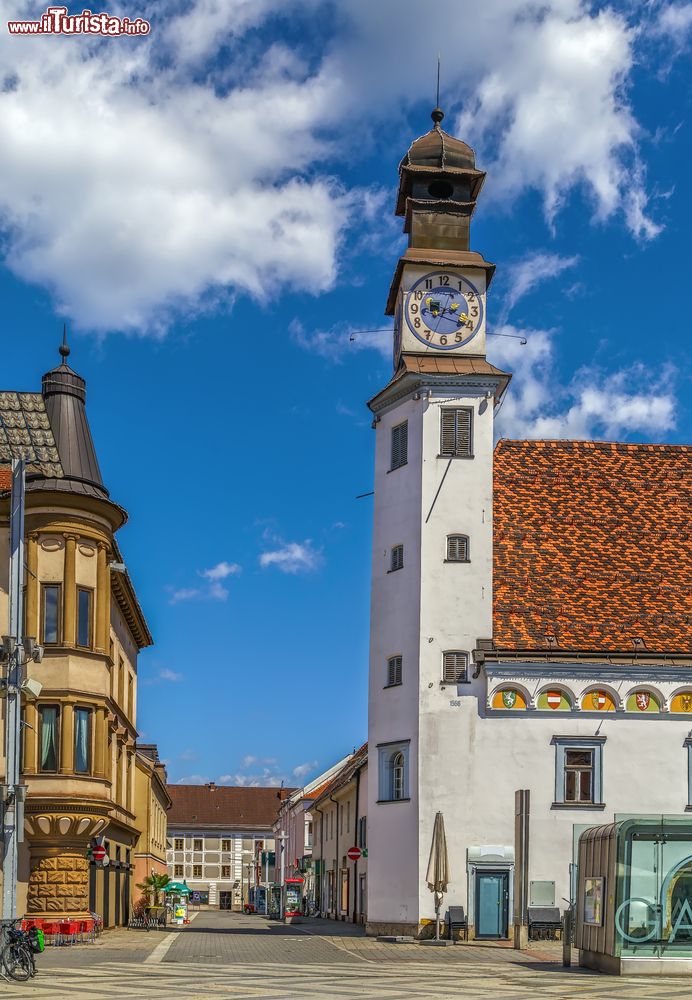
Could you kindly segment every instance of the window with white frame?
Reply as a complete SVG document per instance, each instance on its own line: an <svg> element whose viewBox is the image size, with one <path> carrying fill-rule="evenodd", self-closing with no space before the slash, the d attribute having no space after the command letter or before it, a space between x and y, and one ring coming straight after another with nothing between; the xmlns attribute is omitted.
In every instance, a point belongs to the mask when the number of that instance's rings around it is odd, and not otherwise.
<svg viewBox="0 0 692 1000"><path fill-rule="evenodd" d="M390 472L407 464L408 425L406 420L393 427L391 433L391 457Z"/></svg>
<svg viewBox="0 0 692 1000"><path fill-rule="evenodd" d="M396 655L389 658L387 662L387 687L402 685L402 655Z"/></svg>
<svg viewBox="0 0 692 1000"><path fill-rule="evenodd" d="M193 849L195 852L199 852L203 850L203 838L193 838Z"/></svg>
<svg viewBox="0 0 692 1000"><path fill-rule="evenodd" d="M404 564L404 548L403 544L397 544L391 548L390 572L393 572L402 569Z"/></svg>
<svg viewBox="0 0 692 1000"><path fill-rule="evenodd" d="M469 562L469 541L468 536L460 534L452 534L447 536L446 555L446 561L451 562Z"/></svg>
<svg viewBox="0 0 692 1000"><path fill-rule="evenodd" d="M603 808L603 747L606 737L583 737L555 736L552 741L556 751L555 764L555 793L554 806L567 808L572 807Z"/></svg>
<svg viewBox="0 0 692 1000"><path fill-rule="evenodd" d="M469 659L468 652L456 650L452 650L443 652L443 671L442 683L464 683L468 681L468 665Z"/></svg>
<svg viewBox="0 0 692 1000"><path fill-rule="evenodd" d="M184 838L180 837L176 837L174 840L174 850L179 851L184 850Z"/></svg>
<svg viewBox="0 0 692 1000"><path fill-rule="evenodd" d="M409 752L410 740L396 743L385 744L378 746L379 780L379 790L378 801L385 802L405 800L409 798Z"/></svg>
<svg viewBox="0 0 692 1000"><path fill-rule="evenodd" d="M174 878L184 878L184 866L181 864L176 864L174 867Z"/></svg>

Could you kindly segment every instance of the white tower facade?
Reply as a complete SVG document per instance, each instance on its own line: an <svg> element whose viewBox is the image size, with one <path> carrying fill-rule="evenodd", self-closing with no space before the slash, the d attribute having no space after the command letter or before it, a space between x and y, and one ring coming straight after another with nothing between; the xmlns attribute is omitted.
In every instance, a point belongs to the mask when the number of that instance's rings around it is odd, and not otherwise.
<svg viewBox="0 0 692 1000"><path fill-rule="evenodd" d="M436 811L443 810L450 855L463 858L468 840L468 808L459 761L471 751L478 700L484 697L484 680L474 676L472 653L481 637L492 635L492 470L494 406L510 378L485 361L485 293L495 268L469 249L469 222L484 175L475 169L472 150L440 129L441 112L435 111L433 129L414 143L401 165L398 213L404 216L411 245L397 267L387 310L395 315L394 379L369 404L375 418L376 438L369 695L369 851L368 924L372 933L417 933L421 922L434 916L433 898L424 881Z"/></svg>

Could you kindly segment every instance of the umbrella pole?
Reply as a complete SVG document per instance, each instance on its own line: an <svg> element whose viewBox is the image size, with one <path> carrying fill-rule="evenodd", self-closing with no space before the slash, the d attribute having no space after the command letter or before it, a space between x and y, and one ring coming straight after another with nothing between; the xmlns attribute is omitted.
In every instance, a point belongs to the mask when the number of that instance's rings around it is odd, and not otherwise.
<svg viewBox="0 0 692 1000"><path fill-rule="evenodd" d="M438 941L440 940L440 901L439 896L436 892L435 897L436 926L435 940Z"/></svg>

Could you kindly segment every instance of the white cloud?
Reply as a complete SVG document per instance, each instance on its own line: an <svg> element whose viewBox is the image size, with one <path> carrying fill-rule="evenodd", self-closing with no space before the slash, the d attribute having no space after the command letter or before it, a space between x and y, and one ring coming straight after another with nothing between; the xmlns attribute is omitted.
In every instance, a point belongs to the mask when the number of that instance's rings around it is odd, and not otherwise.
<svg viewBox="0 0 692 1000"><path fill-rule="evenodd" d="M675 427L677 402L675 392L675 369L664 365L656 372L638 362L612 372L604 372L595 365L585 366L577 371L567 384L560 385L557 369L554 332L545 330L518 330L508 326L498 331L526 336L528 345L522 347L517 340L508 339L494 342L490 354L493 362L513 373L513 379L498 416L497 431L501 436L513 438L626 439L635 434L639 440L655 440Z"/></svg>
<svg viewBox="0 0 692 1000"><path fill-rule="evenodd" d="M159 672L158 676L160 680L171 682L180 682L183 678L183 674L171 670L167 668L162 668Z"/></svg>
<svg viewBox="0 0 692 1000"><path fill-rule="evenodd" d="M208 595L212 598L219 600L225 600L228 596L229 592L227 588L222 585L221 581L227 579L229 576L236 575L241 572L241 567L239 564L222 561L213 567L200 571L199 575L209 581L208 591Z"/></svg>
<svg viewBox="0 0 692 1000"><path fill-rule="evenodd" d="M660 11L657 22L657 29L661 33L669 36L677 46L683 46L686 40L686 35L692 32L692 3L672 3L664 5Z"/></svg>
<svg viewBox="0 0 692 1000"><path fill-rule="evenodd" d="M346 190L331 177L331 164L358 163L360 147L373 151L380 122L394 120L429 91L435 48L417 50L415 58L401 58L421 29L421 0L353 0L331 18L329 0L292 0L291 14L298 39L302 17L325 25L316 51L314 31L289 49L264 40L287 14L280 0L191 0L182 7L171 0L160 0L156 8L158 30L132 42L83 38L17 38L0 33L0 50L5 86L0 85L0 213L5 258L13 273L50 291L58 309L86 330L163 334L173 315L210 307L229 308L237 294L253 295L260 310L288 287L322 293L337 281L346 229L373 234L384 221L364 223L382 197L370 191ZM435 0L435 22L446 27L434 40L441 46L447 120L480 148L480 164L490 171L489 192L511 200L530 187L541 192L551 222L572 189L583 186L593 196L598 220L621 211L634 234L650 239L659 229L649 216L642 167L637 158L641 134L626 97L638 36L622 14L577 0L487 0L474 10L472 36L455 0ZM389 354L389 341L348 340L351 331L334 329L305 336L332 358L342 340ZM689 4L668 4L660 19L674 31L687 22ZM2 13L7 18L35 9L25 0L11 0ZM453 117L463 99L464 114Z"/></svg>
<svg viewBox="0 0 692 1000"><path fill-rule="evenodd" d="M239 786L248 787L279 787L286 779L280 775L265 767L261 772L250 774L241 772L225 774L219 777L218 782L221 785Z"/></svg>
<svg viewBox="0 0 692 1000"><path fill-rule="evenodd" d="M241 572L242 568L239 564L222 561L211 567L198 571L198 576L207 581L205 589L198 588L168 588L171 592L169 603L174 604L189 600L202 599L226 600L229 594L228 588L223 585L222 581Z"/></svg>
<svg viewBox="0 0 692 1000"><path fill-rule="evenodd" d="M194 774L185 776L178 779L174 784L187 784L200 785L208 783L210 779L206 776L198 774Z"/></svg>
<svg viewBox="0 0 692 1000"><path fill-rule="evenodd" d="M171 595L168 603L173 604L194 599L200 595L199 589L195 588L180 588L171 590Z"/></svg>
<svg viewBox="0 0 692 1000"><path fill-rule="evenodd" d="M312 541L308 539L303 542L281 542L275 549L262 553L259 558L260 565L263 569L274 565L282 572L288 574L295 574L315 571L322 564L322 556L321 551L314 548Z"/></svg>
<svg viewBox="0 0 692 1000"><path fill-rule="evenodd" d="M566 270L575 266L579 260L578 256L571 256L565 257L555 253L537 251L529 254L521 260L507 267L507 277L509 285L504 304L504 312L509 313L519 300L532 291L538 284L558 276Z"/></svg>
<svg viewBox="0 0 692 1000"><path fill-rule="evenodd" d="M299 780L304 778L317 767L318 761L314 760L312 761L308 761L293 768L292 775Z"/></svg>
<svg viewBox="0 0 692 1000"><path fill-rule="evenodd" d="M387 359L392 357L392 328L372 329L363 329L355 325L339 324L325 330L307 331L299 319L293 319L289 325L289 331L293 341L305 350L335 363L341 363L351 355L366 350L374 350Z"/></svg>

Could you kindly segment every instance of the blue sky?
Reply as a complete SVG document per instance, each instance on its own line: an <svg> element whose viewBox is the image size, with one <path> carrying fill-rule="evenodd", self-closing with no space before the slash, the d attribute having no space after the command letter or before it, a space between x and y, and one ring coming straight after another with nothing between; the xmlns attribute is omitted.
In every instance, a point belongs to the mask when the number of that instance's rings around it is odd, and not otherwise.
<svg viewBox="0 0 692 1000"><path fill-rule="evenodd" d="M3 307L3 387L33 390L53 363L64 319L71 329L72 364L88 381L88 411L106 484L132 517L119 539L157 643L140 660L139 725L145 739L158 742L172 780L298 784L362 742L366 733L371 500L354 498L372 487L372 433L365 402L391 374L390 339L383 311L394 264L405 243L393 212L398 162L414 137L429 129L437 54L441 49L444 126L472 143L488 176L472 229L472 245L499 266L489 297L489 330L528 338L490 337L489 357L516 374L498 423L503 436L689 442L689 232L692 226L689 48L692 37L692 3L493 0L385 0L336 4L315 0L157 0L157 4L132 2L108 10L152 19L148 38L0 37L0 297ZM40 7L16 0L6 16L39 17Z"/></svg>

